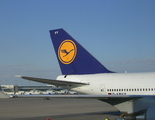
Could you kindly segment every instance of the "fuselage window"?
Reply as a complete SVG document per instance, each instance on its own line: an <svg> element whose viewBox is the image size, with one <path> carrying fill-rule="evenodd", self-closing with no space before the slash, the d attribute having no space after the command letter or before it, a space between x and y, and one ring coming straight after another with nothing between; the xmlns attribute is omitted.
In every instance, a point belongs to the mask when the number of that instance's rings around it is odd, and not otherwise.
<svg viewBox="0 0 155 120"><path fill-rule="evenodd" d="M139 91L139 89L136 90Z"/></svg>

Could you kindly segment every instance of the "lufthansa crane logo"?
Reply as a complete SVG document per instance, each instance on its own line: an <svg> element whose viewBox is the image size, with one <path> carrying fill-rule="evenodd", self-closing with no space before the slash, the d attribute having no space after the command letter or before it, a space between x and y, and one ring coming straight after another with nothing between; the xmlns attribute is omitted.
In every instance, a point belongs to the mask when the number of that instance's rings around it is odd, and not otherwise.
<svg viewBox="0 0 155 120"><path fill-rule="evenodd" d="M76 56L77 51L76 44L71 40L64 40L60 45L58 49L58 57L60 61L64 64L68 64L72 63Z"/></svg>

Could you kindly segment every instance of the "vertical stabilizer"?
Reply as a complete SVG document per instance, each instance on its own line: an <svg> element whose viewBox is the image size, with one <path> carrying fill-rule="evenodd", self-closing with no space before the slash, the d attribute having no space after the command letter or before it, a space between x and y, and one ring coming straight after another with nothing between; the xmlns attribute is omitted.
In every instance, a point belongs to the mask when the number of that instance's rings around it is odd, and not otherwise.
<svg viewBox="0 0 155 120"><path fill-rule="evenodd" d="M62 29L58 29L54 30L50 30L50 33L54 47L59 63L62 73L63 74L87 74L104 73L112 73L112 71L110 71L107 69L99 62L88 52L73 38L64 30Z"/></svg>

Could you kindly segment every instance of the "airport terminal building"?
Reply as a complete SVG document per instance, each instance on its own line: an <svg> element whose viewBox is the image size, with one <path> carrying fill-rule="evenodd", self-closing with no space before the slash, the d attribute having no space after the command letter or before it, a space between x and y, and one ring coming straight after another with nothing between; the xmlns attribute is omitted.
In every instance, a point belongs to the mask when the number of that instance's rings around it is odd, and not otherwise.
<svg viewBox="0 0 155 120"><path fill-rule="evenodd" d="M55 85L41 86L26 86L10 85L1 85L0 89L5 93L10 95L13 94L19 95L30 94L28 95L35 94L77 94L77 92L66 90L68 89L62 89L61 87L53 86Z"/></svg>

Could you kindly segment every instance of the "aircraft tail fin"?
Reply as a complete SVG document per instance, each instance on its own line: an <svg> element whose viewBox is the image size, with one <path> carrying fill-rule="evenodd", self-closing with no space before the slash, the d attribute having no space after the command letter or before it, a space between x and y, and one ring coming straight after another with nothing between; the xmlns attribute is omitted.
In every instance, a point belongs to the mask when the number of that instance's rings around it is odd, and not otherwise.
<svg viewBox="0 0 155 120"><path fill-rule="evenodd" d="M87 74L104 73L112 73L112 71L110 71L107 69L99 62L86 50L73 38L64 30L62 29L57 29L55 30L50 30L50 34L54 47L61 70L62 74L66 75L67 74Z"/></svg>

